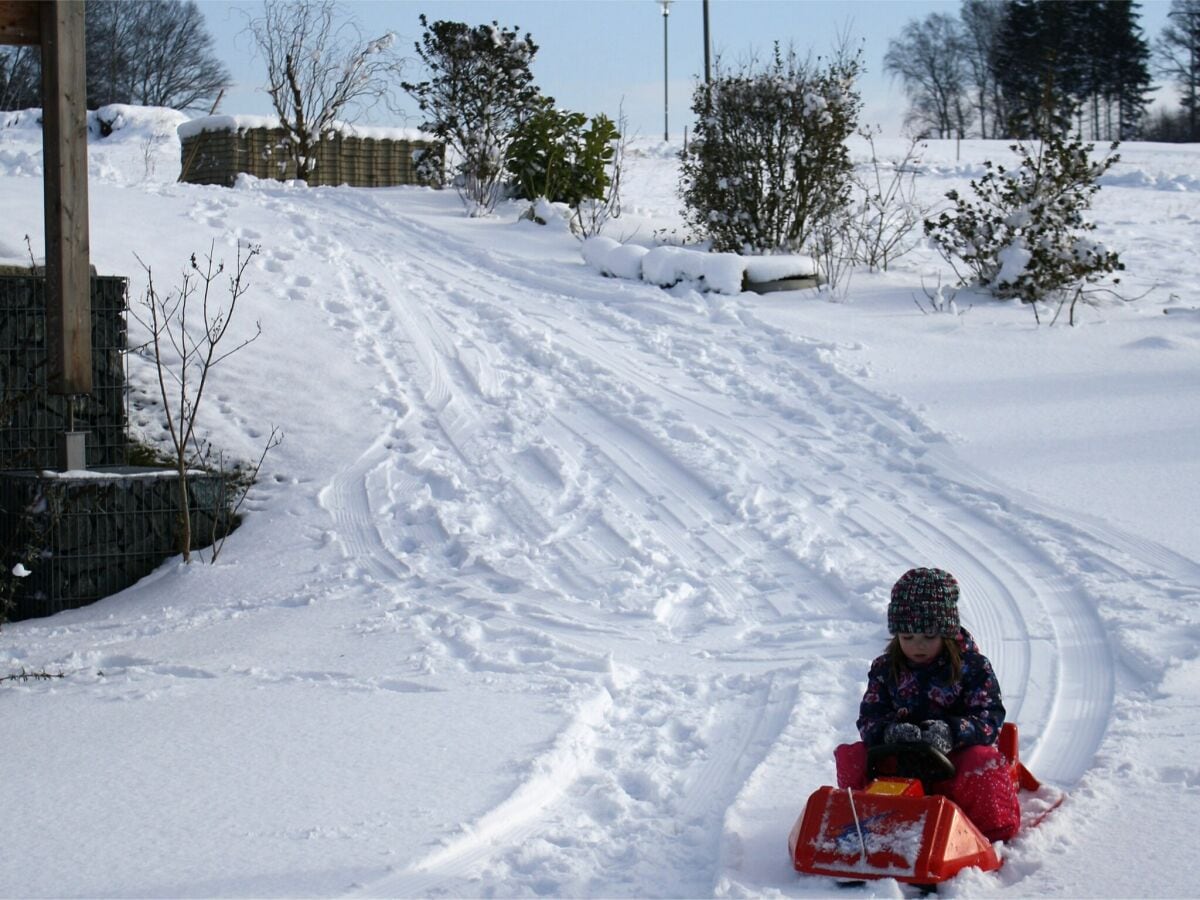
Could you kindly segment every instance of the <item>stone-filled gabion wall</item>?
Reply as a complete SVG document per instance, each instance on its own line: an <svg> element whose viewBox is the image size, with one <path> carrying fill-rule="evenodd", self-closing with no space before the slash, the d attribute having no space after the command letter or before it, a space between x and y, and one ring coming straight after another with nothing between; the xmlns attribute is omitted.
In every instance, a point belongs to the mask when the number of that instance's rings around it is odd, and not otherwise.
<svg viewBox="0 0 1200 900"><path fill-rule="evenodd" d="M39 274L0 274L0 468L54 468L57 464L57 435L68 429L68 399L47 394L45 277ZM127 460L124 358L126 343L125 315L127 282L125 278L93 276L91 280L93 387L91 394L75 400L75 430L87 432L87 466L123 465Z"/></svg>
<svg viewBox="0 0 1200 900"><path fill-rule="evenodd" d="M44 277L24 269L0 273L0 591L0 621L38 617L76 608L127 588L180 550L180 508L176 472L127 466L124 353L126 348L126 278L92 276L93 392L75 401L75 430L87 431L87 471L56 473L58 435L68 428L67 399L46 392L46 318ZM231 520L225 478L214 473L189 473L188 482L194 548L204 547L227 531ZM10 573L18 560L30 571L25 578Z"/></svg>
<svg viewBox="0 0 1200 900"><path fill-rule="evenodd" d="M169 554L178 551L180 524L177 475L169 470L121 467L90 472L65 474L18 471L0 472L0 548L35 547L37 552L27 564L30 574L18 581L14 607L8 618L15 620L44 616L85 605L128 587L158 567ZM195 546L207 545L228 526L228 511L220 475L194 472L187 477Z"/></svg>

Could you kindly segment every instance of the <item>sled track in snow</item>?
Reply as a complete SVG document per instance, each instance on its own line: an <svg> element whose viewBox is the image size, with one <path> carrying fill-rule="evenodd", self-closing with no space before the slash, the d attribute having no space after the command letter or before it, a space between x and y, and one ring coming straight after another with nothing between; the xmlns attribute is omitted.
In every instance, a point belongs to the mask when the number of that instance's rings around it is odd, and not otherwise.
<svg viewBox="0 0 1200 900"><path fill-rule="evenodd" d="M1002 676L1011 717L1022 726L1025 757L1040 777L1069 786L1089 768L1113 714L1115 653L1091 595L1099 584L1136 578L1143 559L1181 579L1196 578L1189 564L1091 522L1069 521L970 470L899 401L873 393L842 367L836 347L773 330L735 298L682 297L551 265L539 273L406 218L399 223L418 252L398 268L370 236L371 219L397 215L364 195L359 202L354 255L333 247L348 291L336 317L350 331L364 365L378 367L383 434L321 495L345 552L373 575L423 597L422 615L452 614L468 620L483 602L495 618L476 651L511 627L541 630L547 638L546 674L581 673L615 644L643 675L625 689L583 704L517 792L437 852L366 889L372 895L468 890L471 877L532 864L543 844L569 855L589 852L573 843L566 823L581 817L602 832L604 845L622 846L614 821L652 841L654 829L690 814L701 834L720 834L719 806L733 804L796 704L770 676L772 655L869 655L871 650L819 636L822 622L878 615L862 596L864 584L877 590L907 564L944 564L964 583L964 616ZM717 684L691 675L698 654L751 667L744 704L763 706L752 722L729 706L706 727L747 740L715 761L680 760L702 790L665 791L668 773L646 774L653 756L622 753L645 729L634 712L656 709L649 683ZM685 749L687 721L699 709L682 688L658 738ZM693 876L699 857L672 859L681 883L705 893L721 875L711 867ZM565 876L546 890L623 892L619 880L578 885ZM597 797L615 786L633 801L607 811ZM726 482L712 460L739 460L739 481ZM657 641L643 646L631 621L645 622ZM761 653L741 640L745 634L768 636ZM463 497L491 497L485 509L465 509Z"/></svg>
<svg viewBox="0 0 1200 900"><path fill-rule="evenodd" d="M478 894L482 885L503 885L507 876L540 873L538 893L554 896L580 896L600 890L611 895L639 896L639 887L657 880L663 867L674 873L678 896L703 896L713 891L712 861L719 856L720 825L738 790L771 748L796 702L796 688L767 680L716 679L708 684L689 680L652 684L641 680L587 701L549 750L530 765L533 774L505 801L465 828L463 834L410 866L370 884L353 896L386 897ZM679 691L701 690L713 706L702 713L692 708L676 716ZM603 878L580 881L577 872L605 873ZM669 770L670 778L655 777Z"/></svg>

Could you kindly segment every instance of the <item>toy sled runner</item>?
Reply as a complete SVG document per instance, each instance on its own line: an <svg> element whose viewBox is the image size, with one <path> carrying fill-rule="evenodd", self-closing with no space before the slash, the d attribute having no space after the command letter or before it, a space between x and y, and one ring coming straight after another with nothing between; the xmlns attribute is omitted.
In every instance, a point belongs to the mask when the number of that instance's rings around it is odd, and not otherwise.
<svg viewBox="0 0 1200 900"><path fill-rule="evenodd" d="M945 797L927 794L927 786L953 776L955 767L943 753L925 744L892 744L870 749L867 772L872 779L864 791L823 787L812 794L789 836L789 849L796 871L850 881L890 878L906 883L932 885L950 879L965 868L976 867L987 872L1001 868L1001 861L990 843L955 803ZM1023 813L1022 828L1033 827L1062 802L1062 796L1040 791L1040 783L1019 760L1016 726L1004 724L998 746L1009 766L1016 788L1040 793L1028 824Z"/></svg>

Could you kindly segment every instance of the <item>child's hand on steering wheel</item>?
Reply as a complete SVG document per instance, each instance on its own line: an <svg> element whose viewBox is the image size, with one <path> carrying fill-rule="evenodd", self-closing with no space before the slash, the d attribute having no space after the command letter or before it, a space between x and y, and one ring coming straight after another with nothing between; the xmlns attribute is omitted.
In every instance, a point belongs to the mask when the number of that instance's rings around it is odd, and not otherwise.
<svg viewBox="0 0 1200 900"><path fill-rule="evenodd" d="M921 729L915 724L907 722L896 722L888 725L885 729L883 735L885 743L918 743L924 740Z"/></svg>
<svg viewBox="0 0 1200 900"><path fill-rule="evenodd" d="M948 723L941 720L925 720L920 727L920 739L943 753L950 753L953 748L953 742Z"/></svg>

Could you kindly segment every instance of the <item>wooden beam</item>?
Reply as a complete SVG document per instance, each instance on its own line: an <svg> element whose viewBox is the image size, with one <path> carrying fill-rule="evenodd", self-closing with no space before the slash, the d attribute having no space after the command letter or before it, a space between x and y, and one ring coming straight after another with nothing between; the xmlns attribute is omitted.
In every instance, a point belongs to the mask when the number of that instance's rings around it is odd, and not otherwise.
<svg viewBox="0 0 1200 900"><path fill-rule="evenodd" d="M40 3L35 0L0 0L0 45L36 45L40 43L41 21L39 9Z"/></svg>
<svg viewBox="0 0 1200 900"><path fill-rule="evenodd" d="M48 387L51 393L69 395L90 393L92 386L86 85L85 61L84 3L77 0L49 0L40 4L41 24L46 272Z"/></svg>

